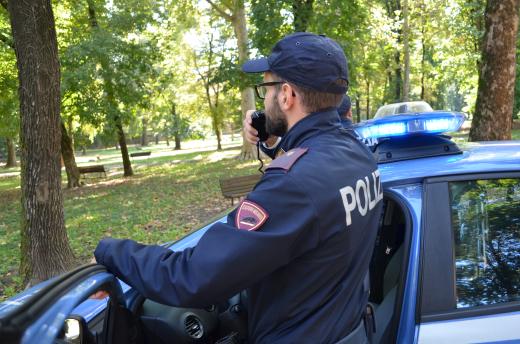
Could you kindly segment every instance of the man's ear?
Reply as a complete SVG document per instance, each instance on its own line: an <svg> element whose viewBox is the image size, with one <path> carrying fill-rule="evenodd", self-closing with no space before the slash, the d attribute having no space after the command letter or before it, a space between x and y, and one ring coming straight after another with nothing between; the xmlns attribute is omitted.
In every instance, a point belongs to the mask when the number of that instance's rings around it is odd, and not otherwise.
<svg viewBox="0 0 520 344"><path fill-rule="evenodd" d="M292 108L296 99L293 95L294 93L293 89L289 84L285 83L286 84L283 84L278 98L280 106L281 109L286 111Z"/></svg>

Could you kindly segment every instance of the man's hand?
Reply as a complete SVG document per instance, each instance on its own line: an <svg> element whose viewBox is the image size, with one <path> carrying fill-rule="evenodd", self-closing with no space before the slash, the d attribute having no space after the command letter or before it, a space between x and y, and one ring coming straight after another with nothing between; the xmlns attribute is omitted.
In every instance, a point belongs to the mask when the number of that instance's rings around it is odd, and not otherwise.
<svg viewBox="0 0 520 344"><path fill-rule="evenodd" d="M108 292L103 290L99 290L90 296L89 299L93 299L102 300L109 296L109 294ZM95 257L93 257L90 262L90 264L97 264Z"/></svg>
<svg viewBox="0 0 520 344"><path fill-rule="evenodd" d="M243 122L243 127L245 139L250 143L254 145L258 142L259 138L257 137L258 133L258 132L252 125L252 121L251 116L254 112L256 110L247 110L245 118Z"/></svg>
<svg viewBox="0 0 520 344"><path fill-rule="evenodd" d="M243 127L245 139L250 143L254 145L256 145L259 139L257 135L258 135L258 131L252 126L252 121L251 116L254 112L256 110L247 110L245 118L243 122ZM269 135L269 136L265 143L269 147L277 143L278 137L273 135Z"/></svg>
<svg viewBox="0 0 520 344"><path fill-rule="evenodd" d="M103 290L99 290L90 296L89 299L103 300L104 299L110 296L108 292Z"/></svg>

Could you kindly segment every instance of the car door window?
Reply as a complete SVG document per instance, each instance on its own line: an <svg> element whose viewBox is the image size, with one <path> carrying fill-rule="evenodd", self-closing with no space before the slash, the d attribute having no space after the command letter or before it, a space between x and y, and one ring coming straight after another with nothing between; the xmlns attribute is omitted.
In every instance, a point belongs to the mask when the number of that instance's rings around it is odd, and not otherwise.
<svg viewBox="0 0 520 344"><path fill-rule="evenodd" d="M451 219L454 242L454 254L456 281L456 303L457 309L516 301L520 301L520 221L520 179L488 179L484 180L456 181L449 183L451 210Z"/></svg>

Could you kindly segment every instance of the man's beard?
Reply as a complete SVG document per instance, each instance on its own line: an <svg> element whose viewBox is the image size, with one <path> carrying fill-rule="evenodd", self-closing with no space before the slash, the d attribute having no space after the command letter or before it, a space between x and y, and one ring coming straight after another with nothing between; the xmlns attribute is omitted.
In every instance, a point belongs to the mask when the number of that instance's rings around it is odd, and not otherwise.
<svg viewBox="0 0 520 344"><path fill-rule="evenodd" d="M273 99L272 105L268 108L266 108L266 129L269 134L281 137L284 136L288 129L288 125L286 117L279 105L275 96Z"/></svg>

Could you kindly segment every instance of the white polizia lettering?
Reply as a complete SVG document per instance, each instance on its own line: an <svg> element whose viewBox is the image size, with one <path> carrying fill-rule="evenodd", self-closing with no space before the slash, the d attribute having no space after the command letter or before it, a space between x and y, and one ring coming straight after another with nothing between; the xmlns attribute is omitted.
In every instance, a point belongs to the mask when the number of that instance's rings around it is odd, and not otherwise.
<svg viewBox="0 0 520 344"><path fill-rule="evenodd" d="M380 179L380 174L379 170L376 170L371 173L371 176L366 176L357 180L355 184L355 189L351 186L345 186L339 190L346 214L346 225L349 226L352 224L352 213L356 208L361 216L364 216L375 207L377 203L383 199L383 194Z"/></svg>
<svg viewBox="0 0 520 344"><path fill-rule="evenodd" d="M347 186L340 189L340 193L342 198L346 214L346 222L347 226L351 225L352 220L351 219L351 213L356 207L356 200L355 193L353 188L349 186ZM350 202L349 199L349 195L350 197Z"/></svg>
<svg viewBox="0 0 520 344"><path fill-rule="evenodd" d="M368 204L368 200L367 185L362 179L358 179L356 185L356 203L359 211L362 216L365 216L367 212ZM361 189L362 190L362 194L360 194ZM364 203L363 205L361 204Z"/></svg>

